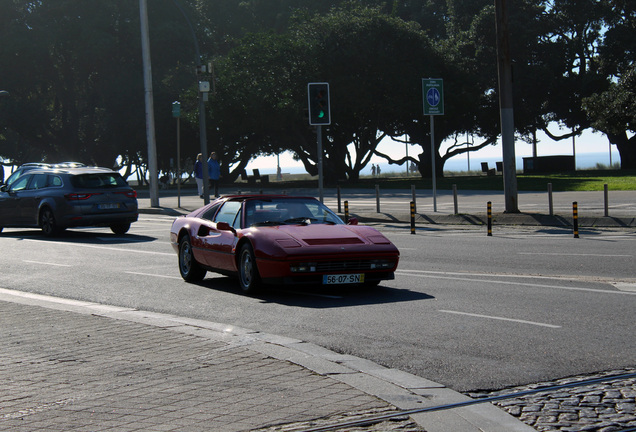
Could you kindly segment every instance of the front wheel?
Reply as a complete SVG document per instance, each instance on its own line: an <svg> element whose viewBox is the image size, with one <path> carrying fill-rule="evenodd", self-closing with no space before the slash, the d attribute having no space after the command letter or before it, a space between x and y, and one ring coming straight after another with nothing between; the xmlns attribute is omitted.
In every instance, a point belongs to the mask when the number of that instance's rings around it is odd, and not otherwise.
<svg viewBox="0 0 636 432"><path fill-rule="evenodd" d="M183 279L188 282L196 282L201 281L205 277L206 271L196 261L193 254L192 246L190 237L186 234L181 239L179 243L179 267L180 273Z"/></svg>
<svg viewBox="0 0 636 432"><path fill-rule="evenodd" d="M245 294L252 294L258 291L260 287L260 279L253 249L249 243L245 243L240 249L238 267L240 288Z"/></svg>

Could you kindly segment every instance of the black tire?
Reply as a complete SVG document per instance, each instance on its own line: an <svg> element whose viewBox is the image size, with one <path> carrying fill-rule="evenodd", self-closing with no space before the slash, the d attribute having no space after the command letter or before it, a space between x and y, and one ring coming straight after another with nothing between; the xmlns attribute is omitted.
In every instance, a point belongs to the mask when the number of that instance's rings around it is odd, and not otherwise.
<svg viewBox="0 0 636 432"><path fill-rule="evenodd" d="M188 282L199 282L205 277L206 271L196 261L193 254L190 236L186 234L181 239L179 243L179 252L178 256L180 273L183 279Z"/></svg>
<svg viewBox="0 0 636 432"><path fill-rule="evenodd" d="M244 243L240 249L238 259L238 271L240 288L244 294L252 294L256 292L260 289L261 283L260 277L256 263L255 256L252 248L249 243Z"/></svg>
<svg viewBox="0 0 636 432"><path fill-rule="evenodd" d="M130 228L131 224L127 222L124 222L120 223L114 224L110 226L111 231L115 234L120 235L127 233Z"/></svg>
<svg viewBox="0 0 636 432"><path fill-rule="evenodd" d="M48 237L52 237L57 235L63 230L58 227L53 211L50 208L46 207L40 212L39 223L41 228L44 235Z"/></svg>

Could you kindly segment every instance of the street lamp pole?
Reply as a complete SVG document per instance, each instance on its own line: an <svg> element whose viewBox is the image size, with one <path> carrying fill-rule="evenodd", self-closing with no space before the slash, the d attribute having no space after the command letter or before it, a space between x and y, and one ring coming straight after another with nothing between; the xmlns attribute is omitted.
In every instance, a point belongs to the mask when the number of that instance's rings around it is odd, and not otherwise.
<svg viewBox="0 0 636 432"><path fill-rule="evenodd" d="M202 91L200 84L197 82L198 88L200 139L200 147L205 162L208 156L207 144L206 119L205 106L205 102L207 99L207 92ZM197 75L202 70L202 65L199 47L194 28L188 16L179 3L175 0L172 1L183 15L190 29L194 44L195 52L195 60ZM209 173L206 162L203 167L202 171L203 179L203 186L204 204L208 204L210 202L209 197Z"/></svg>
<svg viewBox="0 0 636 432"><path fill-rule="evenodd" d="M146 111L146 127L148 151L148 170L150 198L151 207L159 207L158 184L157 156L156 151L155 124L154 117L152 79L150 53L148 22L147 5L147 0L140 0L140 14L144 80L145 103Z"/></svg>

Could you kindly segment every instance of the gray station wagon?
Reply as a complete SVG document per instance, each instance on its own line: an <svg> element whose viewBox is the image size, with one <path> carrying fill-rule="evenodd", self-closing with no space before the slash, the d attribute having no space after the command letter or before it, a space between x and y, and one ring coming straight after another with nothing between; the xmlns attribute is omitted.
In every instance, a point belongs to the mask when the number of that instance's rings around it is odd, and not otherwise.
<svg viewBox="0 0 636 432"><path fill-rule="evenodd" d="M0 189L0 232L7 227L40 227L45 235L52 236L67 228L91 226L108 226L116 234L124 234L129 230L131 223L138 220L138 208L137 195L119 173L105 168L41 168L31 170L21 175L9 186L3 185Z"/></svg>

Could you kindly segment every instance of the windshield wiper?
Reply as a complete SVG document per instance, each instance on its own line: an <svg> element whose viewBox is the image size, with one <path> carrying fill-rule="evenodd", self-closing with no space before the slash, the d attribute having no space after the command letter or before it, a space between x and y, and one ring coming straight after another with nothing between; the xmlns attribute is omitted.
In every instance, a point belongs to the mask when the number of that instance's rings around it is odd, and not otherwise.
<svg viewBox="0 0 636 432"><path fill-rule="evenodd" d="M281 222L279 221L273 221L267 220L269 221L263 221L254 223L250 226L276 226L281 225Z"/></svg>
<svg viewBox="0 0 636 432"><path fill-rule="evenodd" d="M317 219L309 217L295 217L297 218L293 218L285 220L284 222L288 224L298 224L307 225L312 223L313 222L317 221Z"/></svg>

